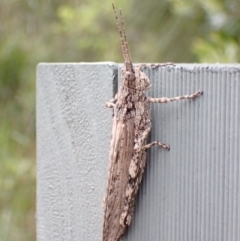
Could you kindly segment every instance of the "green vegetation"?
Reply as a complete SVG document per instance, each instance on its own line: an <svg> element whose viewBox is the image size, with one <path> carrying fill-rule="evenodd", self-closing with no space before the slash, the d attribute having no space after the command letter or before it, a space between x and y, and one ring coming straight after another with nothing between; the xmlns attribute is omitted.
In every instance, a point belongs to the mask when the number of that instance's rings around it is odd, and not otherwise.
<svg viewBox="0 0 240 241"><path fill-rule="evenodd" d="M18 0L0 0L0 97L0 190L0 241L27 241L36 240L35 216L36 188L35 107L35 80L36 65L40 62L85 62L108 61L123 62L119 38L111 5L111 1L83 0L71 0L67 1L59 0L34 0L30 1ZM116 7L123 9L128 37L133 62L192 62L225 63L238 62L240 58L240 17L239 13L240 5L239 0L212 0L208 1L198 0L166 0L160 1L114 0Z"/></svg>

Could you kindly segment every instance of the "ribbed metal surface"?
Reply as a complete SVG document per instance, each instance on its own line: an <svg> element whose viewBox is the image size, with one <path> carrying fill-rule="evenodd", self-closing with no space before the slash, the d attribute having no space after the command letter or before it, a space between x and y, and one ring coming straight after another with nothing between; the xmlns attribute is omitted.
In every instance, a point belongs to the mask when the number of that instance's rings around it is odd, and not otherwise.
<svg viewBox="0 0 240 241"><path fill-rule="evenodd" d="M167 151L154 147L149 151L147 167L137 202L135 216L126 236L126 240L151 241L149 240L172 241L233 241L240 240L240 209L238 205L240 201L240 133L239 129L240 123L240 65L194 65L186 64L146 70L152 84L152 88L147 95L154 97L171 97L193 93L202 88L204 95L194 100L183 100L166 104L151 104L153 126L150 140L157 140L171 145L171 151Z"/></svg>

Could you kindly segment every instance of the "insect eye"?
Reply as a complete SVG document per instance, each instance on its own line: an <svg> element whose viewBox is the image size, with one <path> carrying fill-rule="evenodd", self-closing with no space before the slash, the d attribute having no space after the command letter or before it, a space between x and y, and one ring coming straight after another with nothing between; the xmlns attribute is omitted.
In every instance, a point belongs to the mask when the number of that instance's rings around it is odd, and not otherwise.
<svg viewBox="0 0 240 241"><path fill-rule="evenodd" d="M130 72L131 71L126 71L125 76L126 81L127 80L131 80L130 81L135 79L135 77L134 73Z"/></svg>

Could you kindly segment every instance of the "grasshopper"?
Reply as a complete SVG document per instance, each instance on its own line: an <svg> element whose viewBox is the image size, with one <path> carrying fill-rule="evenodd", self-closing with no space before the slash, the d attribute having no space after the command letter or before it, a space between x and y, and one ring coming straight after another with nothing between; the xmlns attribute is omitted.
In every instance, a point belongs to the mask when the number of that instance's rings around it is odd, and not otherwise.
<svg viewBox="0 0 240 241"><path fill-rule="evenodd" d="M119 17L113 4L113 8L121 40L122 53L124 58L124 64L121 71L121 86L115 97L105 104L109 108L113 108L114 114L112 122L112 132L110 149L106 195L104 201L104 215L103 232L102 241L118 241L122 239L127 227L130 225L134 213L135 201L145 168L147 157L147 149L155 145L163 148L169 150L169 146L158 141L147 143L148 136L151 129L151 120L149 103L167 103L172 101L176 101L184 99L193 99L202 94L202 91L200 90L193 94L171 98L164 97L160 98L155 98L147 97L144 91L150 88L150 81L146 74L141 71L141 66L133 66L128 46L125 30L123 16L121 10Z"/></svg>

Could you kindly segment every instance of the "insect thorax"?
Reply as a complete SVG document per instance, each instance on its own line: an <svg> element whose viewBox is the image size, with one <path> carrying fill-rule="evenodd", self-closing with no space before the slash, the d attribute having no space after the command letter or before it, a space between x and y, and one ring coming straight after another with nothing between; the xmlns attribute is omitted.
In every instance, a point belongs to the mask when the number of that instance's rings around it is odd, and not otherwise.
<svg viewBox="0 0 240 241"><path fill-rule="evenodd" d="M121 76L122 86L124 86L130 89L134 89L137 90L142 91L146 90L150 88L150 81L146 74L141 71L140 68L140 67L133 68L131 69L125 65L124 65L123 69L122 67Z"/></svg>

